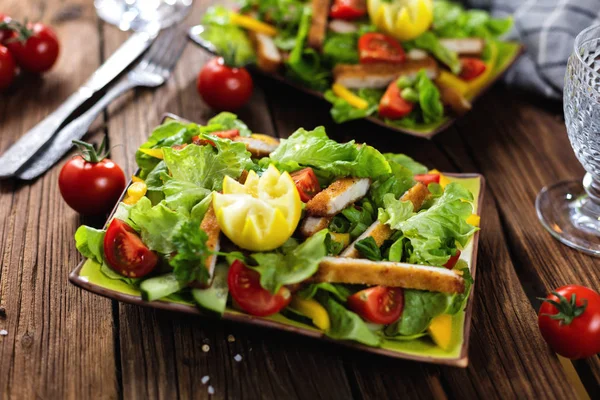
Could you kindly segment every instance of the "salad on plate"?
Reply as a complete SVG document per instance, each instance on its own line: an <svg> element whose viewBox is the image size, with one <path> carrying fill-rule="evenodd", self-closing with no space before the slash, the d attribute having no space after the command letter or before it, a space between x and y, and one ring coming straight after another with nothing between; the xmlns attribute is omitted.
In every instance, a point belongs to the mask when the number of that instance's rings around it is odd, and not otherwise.
<svg viewBox="0 0 600 400"><path fill-rule="evenodd" d="M281 77L299 86L321 94L332 104L331 115L337 123L371 116L381 123L408 132L426 134L438 130L456 116L462 115L471 109L471 101L486 87L508 68L521 51L521 45L499 39L512 28L512 18L493 18L484 10L466 10L459 4L443 0L311 0L244 0L236 11L220 7L210 8L203 17L202 26L195 39L224 57L233 65L253 64L265 74Z"/></svg>
<svg viewBox="0 0 600 400"><path fill-rule="evenodd" d="M81 226L75 235L77 249L87 258L80 275L105 287L118 287L122 292L141 296L146 302L171 302L197 305L201 310L218 315L239 312L317 331L331 338L385 348L430 347L442 354L460 343L465 306L473 283L469 268L473 251L473 236L478 230L479 220L473 191L479 192L479 182L458 179L431 170L404 154L382 153L365 143L340 143L328 137L323 127L296 130L289 138L280 140L253 132L232 113L220 113L203 125L170 119L154 129L147 142L142 144L135 155L139 170L104 229Z"/></svg>

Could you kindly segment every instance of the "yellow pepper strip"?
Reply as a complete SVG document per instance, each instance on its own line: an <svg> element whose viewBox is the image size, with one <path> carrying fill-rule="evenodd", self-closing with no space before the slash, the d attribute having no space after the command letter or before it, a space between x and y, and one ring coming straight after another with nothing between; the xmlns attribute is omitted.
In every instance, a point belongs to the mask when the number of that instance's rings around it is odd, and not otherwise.
<svg viewBox="0 0 600 400"><path fill-rule="evenodd" d="M448 177L444 175L436 169L434 169L429 171L429 174L436 174L440 175L440 181L439 183L442 188L444 188L451 182L449 178Z"/></svg>
<svg viewBox="0 0 600 400"><path fill-rule="evenodd" d="M254 133L249 136L268 144L276 145L280 144L279 140L273 137L273 136L266 135L264 134Z"/></svg>
<svg viewBox="0 0 600 400"><path fill-rule="evenodd" d="M353 93L348 89L342 85L337 83L333 83L332 90L336 96L340 97L354 107L360 109L366 109L369 105L367 101L361 98Z"/></svg>
<svg viewBox="0 0 600 400"><path fill-rule="evenodd" d="M132 182L144 182L144 180L135 175L133 175L132 178Z"/></svg>
<svg viewBox="0 0 600 400"><path fill-rule="evenodd" d="M320 329L326 331L330 328L330 319L328 314L324 307L322 306L316 301L312 299L304 299L298 296L293 296L290 306L295 310L307 317L311 319L314 325Z"/></svg>
<svg viewBox="0 0 600 400"><path fill-rule="evenodd" d="M263 22L251 17L233 12L230 15L230 22L235 25L255 32L264 34L268 36L275 36L277 33L277 29L273 26Z"/></svg>
<svg viewBox="0 0 600 400"><path fill-rule="evenodd" d="M480 223L480 216L475 214L471 214L467 219L466 222L471 225L474 226L479 227Z"/></svg>
<svg viewBox="0 0 600 400"><path fill-rule="evenodd" d="M441 70L435 82L439 82L440 84L448 86L454 89L458 92L464 97L470 88L469 83L461 79L457 76L447 71Z"/></svg>
<svg viewBox="0 0 600 400"><path fill-rule="evenodd" d="M127 194L123 202L128 205L132 205L137 203L147 192L147 186L144 181L136 181L131 184L127 190Z"/></svg>
<svg viewBox="0 0 600 400"><path fill-rule="evenodd" d="M429 334L434 342L441 348L445 350L448 350L450 346L452 337L452 316L448 314L441 314L433 319L428 329Z"/></svg>
<svg viewBox="0 0 600 400"><path fill-rule="evenodd" d="M350 234L348 233L340 233L330 232L331 237L333 241L337 242L343 245L344 248L348 246L350 242Z"/></svg>
<svg viewBox="0 0 600 400"><path fill-rule="evenodd" d="M498 53L498 49L494 42L489 42L490 56L486 63L486 70L479 76L473 80L468 83L468 89L465 95L469 98L471 98L478 94L481 90L489 81L492 75L495 65L497 61Z"/></svg>
<svg viewBox="0 0 600 400"><path fill-rule="evenodd" d="M164 157L162 149L150 149L140 148L139 150L143 153L148 155L159 159L163 159Z"/></svg>

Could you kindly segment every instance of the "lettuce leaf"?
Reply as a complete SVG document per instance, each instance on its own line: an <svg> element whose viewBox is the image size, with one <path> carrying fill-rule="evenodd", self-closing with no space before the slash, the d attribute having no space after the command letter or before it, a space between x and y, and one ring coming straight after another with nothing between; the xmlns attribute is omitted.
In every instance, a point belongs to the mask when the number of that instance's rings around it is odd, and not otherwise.
<svg viewBox="0 0 600 400"><path fill-rule="evenodd" d="M358 35L351 33L339 34L333 33L328 35L323 45L323 55L325 59L331 66L339 63L348 64L356 64L359 62L358 45Z"/></svg>
<svg viewBox="0 0 600 400"><path fill-rule="evenodd" d="M195 281L207 283L210 277L209 273L205 265L207 258L211 255L211 251L207 247L208 236L195 221L186 221L178 226L178 229L173 233L172 240L176 254L169 260L169 264L173 267L173 273L177 280L181 282L190 282Z"/></svg>
<svg viewBox="0 0 600 400"><path fill-rule="evenodd" d="M312 131L307 131L302 128L298 130L287 139L282 140L280 146L269 156L272 160L282 163L293 162L338 176L369 177L374 179L391 173L391 167L382 154L371 146L364 145L358 148L353 141L345 143L339 143L328 138L323 127L318 127Z"/></svg>
<svg viewBox="0 0 600 400"><path fill-rule="evenodd" d="M298 292L300 296L306 299L311 299L315 297L317 293L321 291L326 292L333 296L341 302L344 303L346 302L348 297L352 294L352 291L345 286L338 284L334 284L326 282L319 283L310 284Z"/></svg>
<svg viewBox="0 0 600 400"><path fill-rule="evenodd" d="M399 198L409 189L414 185L414 174L410 169L398 163L391 158L389 153L384 155L387 159L392 171L392 173L373 182L371 186L369 195L377 208L385 207L384 197L388 194L393 194L395 198ZM408 160L416 164L411 158L403 155L391 155L405 163ZM415 168L413 165L411 168Z"/></svg>
<svg viewBox="0 0 600 400"><path fill-rule="evenodd" d="M461 68L461 64L457 54L451 51L441 44L436 34L430 31L426 31L422 35L411 41L405 43L406 49L416 48L424 50L430 53L441 62L447 66L455 74L460 73Z"/></svg>
<svg viewBox="0 0 600 400"><path fill-rule="evenodd" d="M416 77L416 84L415 84L419 97L419 104L422 115L423 122L427 124L435 123L443 119L444 109L438 88L428 77L425 71L421 69Z"/></svg>
<svg viewBox="0 0 600 400"><path fill-rule="evenodd" d="M341 123L352 120L364 118L374 114L378 109L379 101L383 95L383 91L378 89L359 89L356 93L357 95L367 101L370 105L365 109L360 109L353 106L345 100L335 95L332 90L327 90L324 95L325 99L333 104L330 113L336 123Z"/></svg>
<svg viewBox="0 0 600 400"><path fill-rule="evenodd" d="M332 298L328 296L323 299L320 299L320 303L325 307L329 315L331 324L329 329L326 333L326 335L335 339L344 340L353 340L371 346L379 346L382 341L381 337L369 329L365 322L355 313L349 310Z"/></svg>
<svg viewBox="0 0 600 400"><path fill-rule="evenodd" d="M389 193L383 196L383 207L379 208L378 217L379 221L388 225L395 229L399 229L393 227L398 227L400 223L407 220L414 215L414 207L411 201L402 201L396 198L393 193Z"/></svg>
<svg viewBox="0 0 600 400"><path fill-rule="evenodd" d="M209 120L208 123L209 126L218 125L222 128L219 130L225 130L238 129L240 136L249 136L253 133L244 122L238 119L237 115L229 112L221 112Z"/></svg>
<svg viewBox="0 0 600 400"><path fill-rule="evenodd" d="M395 336L399 335L406 336L410 336L418 334L424 331L429 325L434 317L444 313L448 306L449 302L449 296L443 293L409 289L404 289L404 306L401 319L386 328L384 332L388 336Z"/></svg>
<svg viewBox="0 0 600 400"><path fill-rule="evenodd" d="M105 231L82 225L77 230L75 234L76 248L83 256L92 260L99 264L104 263L103 256L104 252L103 248L103 244L105 233Z"/></svg>
<svg viewBox="0 0 600 400"><path fill-rule="evenodd" d="M434 2L433 15L433 32L440 37L456 38L467 37L480 37L486 39L493 39L503 35L509 31L512 27L513 21L512 17L502 18L493 18L487 11L475 9L465 10L463 6L454 2L438 0Z"/></svg>
<svg viewBox="0 0 600 400"><path fill-rule="evenodd" d="M396 163L409 170L414 174L426 174L429 170L427 167L419 163L410 157L404 154L390 153L383 153L384 157L389 161L392 161Z"/></svg>
<svg viewBox="0 0 600 400"><path fill-rule="evenodd" d="M266 253L252 253L251 258L259 265L250 267L259 272L261 286L273 293L277 293L281 286L291 284L302 282L311 276L317 271L319 263L323 257L327 256L327 251L325 241L328 235L328 230L322 230L299 245L294 241L290 241L278 251Z"/></svg>

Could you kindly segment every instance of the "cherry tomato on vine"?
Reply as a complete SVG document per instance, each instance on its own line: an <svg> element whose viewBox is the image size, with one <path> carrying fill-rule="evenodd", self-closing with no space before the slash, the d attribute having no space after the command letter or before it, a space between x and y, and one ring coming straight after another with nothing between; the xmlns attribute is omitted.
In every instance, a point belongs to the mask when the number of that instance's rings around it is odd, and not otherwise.
<svg viewBox="0 0 600 400"><path fill-rule="evenodd" d="M247 267L241 261L237 260L229 267L228 278L228 285L232 297L242 309L250 314L258 316L267 316L278 312L289 304L292 298L290 290L284 286L274 295L260 285L260 277L259 273Z"/></svg>
<svg viewBox="0 0 600 400"><path fill-rule="evenodd" d="M95 150L93 146L84 142L74 141L80 148L83 153L72 158L62 167L59 177L59 187L62 197L69 206L81 214L88 215L96 215L106 213L113 208L126 186L125 176L121 168L112 161L106 158L106 153L102 154L105 146L105 141L100 147L99 151Z"/></svg>
<svg viewBox="0 0 600 400"><path fill-rule="evenodd" d="M115 218L111 221L104 238L103 246L106 260L109 266L118 273L124 276L134 278L139 278L147 275L154 270L158 262L158 256L145 245L133 228L123 221Z"/></svg>
<svg viewBox="0 0 600 400"><path fill-rule="evenodd" d="M203 66L199 74L197 80L197 90L206 103L213 108L220 111L234 111L242 107L249 99L252 93L253 85L252 78L246 69L242 67L238 68L228 66L222 57L218 57L211 60Z"/></svg>
<svg viewBox="0 0 600 400"><path fill-rule="evenodd" d="M553 350L564 357L572 359L577 359L589 357L600 352L600 294L589 288L578 285L566 285L555 290L545 298L538 314L538 324L543 337Z"/></svg>
<svg viewBox="0 0 600 400"><path fill-rule="evenodd" d="M0 43L2 43L12 35L11 30L7 29L2 29L2 27L0 27ZM10 17L2 13L0 13L0 24L5 24L11 21Z"/></svg>
<svg viewBox="0 0 600 400"><path fill-rule="evenodd" d="M17 70L16 64L14 59L12 55L6 47L0 44L0 91L10 86L14 80Z"/></svg>
<svg viewBox="0 0 600 400"><path fill-rule="evenodd" d="M399 319L402 313L404 304L403 290L400 288L394 288L379 286L375 286L360 291L349 297L347 301L348 307L364 319L371 322L379 324L390 324Z"/></svg>
<svg viewBox="0 0 600 400"><path fill-rule="evenodd" d="M5 43L15 58L18 64L23 69L35 73L42 73L48 71L55 63L58 57L60 45L57 36L51 28L41 23L36 23L24 25L12 21L12 26L13 32L11 36Z"/></svg>

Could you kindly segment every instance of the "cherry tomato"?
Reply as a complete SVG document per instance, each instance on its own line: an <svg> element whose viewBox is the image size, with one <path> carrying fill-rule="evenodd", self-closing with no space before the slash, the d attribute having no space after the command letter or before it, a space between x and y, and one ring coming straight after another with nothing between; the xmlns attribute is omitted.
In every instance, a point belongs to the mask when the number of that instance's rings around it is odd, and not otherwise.
<svg viewBox="0 0 600 400"><path fill-rule="evenodd" d="M295 183L300 196L301 201L306 203L316 195L321 189L319 182L312 168L308 167L290 174Z"/></svg>
<svg viewBox="0 0 600 400"><path fill-rule="evenodd" d="M252 93L253 85L252 78L245 68L228 67L225 63L222 57L213 59L204 65L198 76L197 83L197 90L206 103L213 108L220 111L234 111L242 107L249 99Z"/></svg>
<svg viewBox="0 0 600 400"><path fill-rule="evenodd" d="M267 316L278 312L289 304L291 300L291 293L286 287L282 287L277 294L274 295L260 285L260 277L259 273L247 267L241 261L235 260L229 269L228 276L228 284L232 297L242 309L250 314L258 316Z"/></svg>
<svg viewBox="0 0 600 400"><path fill-rule="evenodd" d="M156 254L150 250L142 241L136 232L126 223L121 220L115 218L111 222L105 235L103 244L106 261L110 267L118 273L124 276L134 278L139 278L147 275L154 270L158 262L158 258Z"/></svg>
<svg viewBox="0 0 600 400"><path fill-rule="evenodd" d="M403 290L400 288L391 288L380 286L375 286L358 292L348 298L347 303L349 308L368 321L379 324L390 324L399 319L402 313L404 303Z"/></svg>
<svg viewBox="0 0 600 400"><path fill-rule="evenodd" d="M6 47L0 44L0 91L10 86L14 80L17 70L15 61L12 55Z"/></svg>
<svg viewBox="0 0 600 400"><path fill-rule="evenodd" d="M92 146L86 143L92 149L93 153L88 152L83 156L79 155L72 158L62 167L59 176L59 187L62 197L71 208L84 215L93 215L104 214L113 208L126 186L125 176L121 168L111 160L98 156Z"/></svg>
<svg viewBox="0 0 600 400"><path fill-rule="evenodd" d="M414 107L414 104L402 98L395 80L388 87L380 102L378 111L380 116L390 119L399 119L404 117L411 113Z"/></svg>
<svg viewBox="0 0 600 400"><path fill-rule="evenodd" d="M452 270L453 269L460 258L461 252L460 250L456 249L456 251L455 255L450 257L450 258L444 266L445 267L448 269Z"/></svg>
<svg viewBox="0 0 600 400"><path fill-rule="evenodd" d="M460 57L461 67L460 78L467 81L473 80L479 76L484 73L487 67L485 63L481 59L469 57Z"/></svg>
<svg viewBox="0 0 600 400"><path fill-rule="evenodd" d="M365 2L361 0L335 0L332 6L329 14L331 18L337 19L350 20L354 20L359 18L365 15L367 11Z"/></svg>
<svg viewBox="0 0 600 400"><path fill-rule="evenodd" d="M6 45L14 56L19 66L25 70L35 73L42 73L48 71L55 63L58 57L59 51L59 44L57 36L51 28L41 23L27 24L23 40L14 32L10 40L6 41Z"/></svg>
<svg viewBox="0 0 600 400"><path fill-rule="evenodd" d="M439 183L440 181L440 175L438 174L418 174L414 176L414 179L426 185L430 184L431 183Z"/></svg>
<svg viewBox="0 0 600 400"><path fill-rule="evenodd" d="M0 43L4 43L5 40L9 38L12 34L11 30L7 29L0 29ZM2 13L0 13L0 23L7 23L11 21L10 17Z"/></svg>
<svg viewBox="0 0 600 400"><path fill-rule="evenodd" d="M600 352L600 294L589 288L577 285L568 285L559 288L546 297L538 313L538 324L543 337L555 352L567 358L576 359L589 357Z"/></svg>
<svg viewBox="0 0 600 400"><path fill-rule="evenodd" d="M232 140L236 137L240 136L238 129L230 129L232 130L219 131L210 133L210 134L218 137ZM214 141L207 139L202 138L199 136L194 136L192 139L192 143L198 145L204 145L211 144L214 148L215 144Z"/></svg>
<svg viewBox="0 0 600 400"><path fill-rule="evenodd" d="M404 62L406 58L405 53L401 45L393 38L380 33L375 33L371 32L363 35L359 39L358 44L360 63L376 63L380 62L389 63L400 63Z"/></svg>

